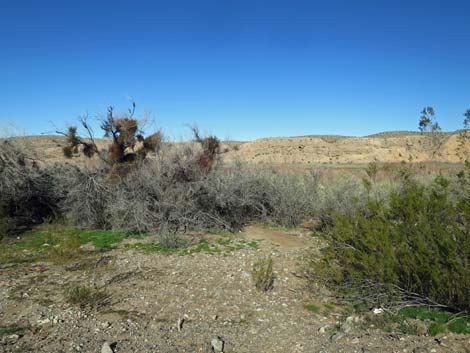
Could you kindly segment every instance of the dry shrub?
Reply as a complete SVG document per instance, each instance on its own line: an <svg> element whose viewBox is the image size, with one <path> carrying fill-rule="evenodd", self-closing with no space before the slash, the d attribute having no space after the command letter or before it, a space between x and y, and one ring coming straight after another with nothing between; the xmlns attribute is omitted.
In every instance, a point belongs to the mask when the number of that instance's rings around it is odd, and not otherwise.
<svg viewBox="0 0 470 353"><path fill-rule="evenodd" d="M168 151L157 159L143 163L110 185L110 199L106 211L113 228L121 229L125 228L135 231L160 231L163 227L166 232L175 232L192 227L204 228L219 227L230 229L238 229L248 218L252 218L248 211L255 208L246 201L240 200L245 196L235 190L241 187L235 184L241 179L215 171L207 173L200 170L197 162L199 153L188 147Z"/></svg>
<svg viewBox="0 0 470 353"><path fill-rule="evenodd" d="M163 134L161 131L157 131L144 139L143 142L143 151L148 152L148 151L159 152L161 148L163 141Z"/></svg>
<svg viewBox="0 0 470 353"><path fill-rule="evenodd" d="M60 179L68 167L59 165L41 166L34 158L30 157L31 152L14 139L6 139L1 141L0 156L0 235L13 234L23 231L36 224L40 223L46 218L59 216L59 204L65 195L60 188Z"/></svg>
<svg viewBox="0 0 470 353"><path fill-rule="evenodd" d="M255 219L266 220L276 213L272 211L278 207L275 203L284 198L279 196L273 197L276 187L276 183L265 175L239 164L227 169L215 168L208 172L200 170L198 162L200 150L196 147L185 146L180 148L168 148L156 158L135 164L125 173L111 175L103 171L92 172L82 171L76 174L76 180L72 182L66 201L62 204L69 219L78 226L105 227L129 231L144 232L150 231L159 232L163 229L169 233L183 231L191 227L204 228L222 228L232 230L240 229L244 224ZM285 209L280 214L292 213L299 209L286 204ZM298 192L293 194L291 202L300 196ZM291 214L288 219L293 219Z"/></svg>
<svg viewBox="0 0 470 353"><path fill-rule="evenodd" d="M101 172L80 172L65 202L66 212L71 220L79 226L108 227L115 229L138 232L157 232L173 234L194 227L202 229L215 228L238 230L248 222L255 220L268 221L286 226L295 226L314 215L318 181L315 173L298 176L293 174L266 172L238 163L226 168L220 162L212 166L210 170L201 170L199 163L202 149L195 145L164 148L156 158L132 164L119 164L119 168L129 168L124 172L111 173Z"/></svg>
<svg viewBox="0 0 470 353"><path fill-rule="evenodd" d="M65 299L68 303L78 305L82 307L97 307L105 304L108 299L109 295L105 291L90 287L86 286L74 285L69 287L64 290L64 295Z"/></svg>
<svg viewBox="0 0 470 353"><path fill-rule="evenodd" d="M63 154L66 158L70 158L69 159L73 157L73 147L69 146L65 146L62 148Z"/></svg>
<svg viewBox="0 0 470 353"><path fill-rule="evenodd" d="M64 182L69 188L65 199L61 204L61 210L72 223L77 226L82 227L105 228L109 227L109 223L106 217L105 211L108 202L109 192L109 186L106 180L105 172L101 171L79 170L78 169L64 177Z"/></svg>
<svg viewBox="0 0 470 353"><path fill-rule="evenodd" d="M267 258L258 260L253 264L252 273L252 278L256 288L261 291L267 291L272 290L274 286L274 282L275 278L273 268L273 261L271 257Z"/></svg>
<svg viewBox="0 0 470 353"><path fill-rule="evenodd" d="M296 227L302 222L314 216L317 199L319 181L318 176L313 170L305 174L283 173L275 173L269 178L270 182L270 193L269 197L270 209L270 218L271 222L288 227Z"/></svg>

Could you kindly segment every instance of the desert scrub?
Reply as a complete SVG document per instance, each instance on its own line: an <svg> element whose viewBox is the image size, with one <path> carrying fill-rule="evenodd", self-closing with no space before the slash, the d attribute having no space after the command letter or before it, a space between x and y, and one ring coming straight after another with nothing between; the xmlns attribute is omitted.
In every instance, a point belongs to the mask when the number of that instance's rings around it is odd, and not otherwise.
<svg viewBox="0 0 470 353"><path fill-rule="evenodd" d="M85 286L75 285L65 288L64 295L65 299L68 303L77 305L84 306L96 307L103 304L107 300L108 296L105 291Z"/></svg>
<svg viewBox="0 0 470 353"><path fill-rule="evenodd" d="M267 291L272 290L274 286L274 282L275 278L273 270L273 261L271 257L267 258L258 260L253 264L252 273L252 278L256 288L261 291Z"/></svg>
<svg viewBox="0 0 470 353"><path fill-rule="evenodd" d="M318 261L312 257L311 266L312 277L339 291L356 304L364 304L369 307L373 305L400 305L425 303L432 304L440 304L457 311L470 309L470 209L467 195L462 193L457 202L451 201L448 181L439 176L431 186L424 185L407 176L401 183L399 190L390 192L388 205L369 197L366 209L359 208L349 217L337 212L333 214L333 224L324 232L331 245L323 250L324 257Z"/></svg>

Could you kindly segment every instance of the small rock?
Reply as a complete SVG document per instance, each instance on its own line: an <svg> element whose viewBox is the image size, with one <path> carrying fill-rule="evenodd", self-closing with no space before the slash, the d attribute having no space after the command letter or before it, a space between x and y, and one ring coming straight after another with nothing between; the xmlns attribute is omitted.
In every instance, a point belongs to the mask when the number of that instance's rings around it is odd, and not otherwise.
<svg viewBox="0 0 470 353"><path fill-rule="evenodd" d="M6 336L3 340L3 343L7 345L11 344L11 345L16 343L19 340L20 336L16 334Z"/></svg>
<svg viewBox="0 0 470 353"><path fill-rule="evenodd" d="M180 318L179 320L178 318L177 327L178 331L181 331L183 326L184 320L184 318Z"/></svg>
<svg viewBox="0 0 470 353"><path fill-rule="evenodd" d="M221 337L217 336L211 340L211 344L212 348L215 353L223 353L224 345L225 342L224 341Z"/></svg>
<svg viewBox="0 0 470 353"><path fill-rule="evenodd" d="M423 347L415 347L417 348L413 349L413 353L427 353L429 352L427 348Z"/></svg>
<svg viewBox="0 0 470 353"><path fill-rule="evenodd" d="M330 340L334 342L339 340L343 338L345 336L344 333L339 332L335 334L330 337Z"/></svg>
<svg viewBox="0 0 470 353"><path fill-rule="evenodd" d="M381 308L375 308L372 310L373 314L382 314L384 310Z"/></svg>
<svg viewBox="0 0 470 353"><path fill-rule="evenodd" d="M352 326L347 323L344 323L340 328L342 332L347 333L348 333L352 330Z"/></svg>
<svg viewBox="0 0 470 353"><path fill-rule="evenodd" d="M102 347L101 349L101 353L114 353L114 351L110 344L107 342L105 342Z"/></svg>
<svg viewBox="0 0 470 353"><path fill-rule="evenodd" d="M325 325L325 326L320 327L319 332L321 333L325 333L330 326L329 325Z"/></svg>
<svg viewBox="0 0 470 353"><path fill-rule="evenodd" d="M224 290L221 288L217 288L215 291L215 297L218 299L223 299L224 297Z"/></svg>
<svg viewBox="0 0 470 353"><path fill-rule="evenodd" d="M350 343L354 344L358 344L360 342L359 338L356 337L350 341L352 342Z"/></svg>
<svg viewBox="0 0 470 353"><path fill-rule="evenodd" d="M50 323L52 321L48 318L43 318L45 319L41 319L37 320L37 324L40 325L45 325Z"/></svg>

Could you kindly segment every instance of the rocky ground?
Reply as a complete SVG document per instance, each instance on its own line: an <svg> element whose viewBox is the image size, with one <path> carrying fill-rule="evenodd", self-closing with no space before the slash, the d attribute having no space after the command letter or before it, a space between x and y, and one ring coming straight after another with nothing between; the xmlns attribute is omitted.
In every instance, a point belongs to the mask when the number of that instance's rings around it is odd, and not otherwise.
<svg viewBox="0 0 470 353"><path fill-rule="evenodd" d="M106 253L90 250L87 258L62 264L43 262L19 264L4 264L0 269L0 325L3 329L0 352L203 352L220 351L226 352L470 352L470 336L450 334L435 337L388 332L364 323L363 318L341 308L321 287L314 296L302 274L302 257L321 247L321 241L307 233L295 233L258 227L248 227L245 231L234 236L246 241L258 240L258 247L248 246L230 248L220 252L196 252L188 255L145 252L122 244ZM255 288L251 276L252 265L258 259L272 255L276 279L273 291L261 292ZM71 285L78 285L98 288L96 297L83 305L69 303L63 291Z"/></svg>

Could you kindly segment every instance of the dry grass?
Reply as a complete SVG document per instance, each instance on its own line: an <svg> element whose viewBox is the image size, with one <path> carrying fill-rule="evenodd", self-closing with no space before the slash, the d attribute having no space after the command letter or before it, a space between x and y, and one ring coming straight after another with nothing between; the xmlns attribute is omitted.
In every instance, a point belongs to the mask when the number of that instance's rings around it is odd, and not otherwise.
<svg viewBox="0 0 470 353"><path fill-rule="evenodd" d="M271 257L265 259L261 259L254 263L252 271L252 278L256 288L261 291L268 291L274 289L274 281L275 279L273 269L273 261Z"/></svg>

